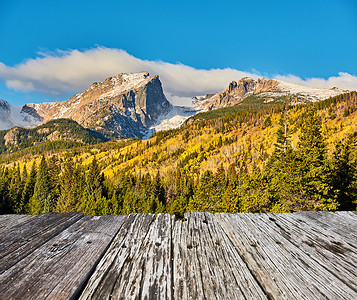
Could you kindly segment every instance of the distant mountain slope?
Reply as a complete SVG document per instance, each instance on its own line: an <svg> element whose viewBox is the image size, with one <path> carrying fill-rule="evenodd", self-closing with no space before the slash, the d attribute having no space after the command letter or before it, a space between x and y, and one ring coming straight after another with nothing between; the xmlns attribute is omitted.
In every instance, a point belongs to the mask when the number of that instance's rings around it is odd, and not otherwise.
<svg viewBox="0 0 357 300"><path fill-rule="evenodd" d="M206 111L236 105L248 97L254 95L263 99L266 103L281 100L286 96L291 96L293 99L293 104L312 102L323 100L347 92L336 88L328 89L310 88L310 87L284 82L279 80L262 78L256 80L246 77L237 82L233 81L230 83L228 88L219 93L197 101L198 107Z"/></svg>
<svg viewBox="0 0 357 300"><path fill-rule="evenodd" d="M86 90L82 93L78 93L66 101L60 102L33 104L28 104L27 107L35 109L37 112L45 121L62 118L68 118L74 120L84 127L100 132L109 138L128 137L142 138L146 135L148 130L151 126L155 125L159 117L167 114L173 108L167 100L163 92L162 86L158 76L150 77L148 72L134 74L120 74L116 76L107 78L104 82L94 83Z"/></svg>
<svg viewBox="0 0 357 300"><path fill-rule="evenodd" d="M57 120L53 120L34 128L29 129L17 127L15 127L9 130L0 131L0 153L17 151L46 142L61 141L71 141L83 144L94 144L109 140L99 133L82 127L75 121L67 119L59 119Z"/></svg>
<svg viewBox="0 0 357 300"><path fill-rule="evenodd" d="M32 126L40 124L43 120L43 118L37 114L33 108L25 106L20 106L12 105L4 100L0 99L0 130L4 130L9 129L15 126L25 127Z"/></svg>

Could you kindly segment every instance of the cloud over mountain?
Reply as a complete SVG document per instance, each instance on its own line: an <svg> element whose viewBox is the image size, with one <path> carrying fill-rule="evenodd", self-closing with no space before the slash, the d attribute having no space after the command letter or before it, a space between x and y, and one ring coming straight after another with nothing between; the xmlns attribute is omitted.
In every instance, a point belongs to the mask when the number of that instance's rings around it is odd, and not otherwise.
<svg viewBox="0 0 357 300"><path fill-rule="evenodd" d="M287 82L294 83L311 87L318 88L328 88L337 87L342 89L353 90L357 90L357 77L348 73L343 72L339 72L337 76L332 76L327 79L319 78L309 78L305 79L305 80L293 75L278 75L274 78L280 80Z"/></svg>
<svg viewBox="0 0 357 300"><path fill-rule="evenodd" d="M120 49L99 47L83 51L76 50L64 51L59 50L53 53L40 53L39 58L29 59L15 66L8 66L0 62L0 79L6 82L7 86L17 90L29 92L35 92L51 96L59 97L65 94L78 92L84 90L92 83L96 81L102 81L106 78L124 72L128 73L146 71L153 75L159 75L166 92L182 96L190 96L218 92L226 88L229 82L233 80L238 80L244 77L250 77L255 78L259 77L259 73L250 73L228 68L224 69L212 69L208 70L198 69L179 63L174 64L160 61L152 61L139 59ZM335 86L344 89L357 90L357 76L341 72L337 76L326 79L314 78L304 80L293 75L278 75L273 77L281 80L316 87L330 88Z"/></svg>

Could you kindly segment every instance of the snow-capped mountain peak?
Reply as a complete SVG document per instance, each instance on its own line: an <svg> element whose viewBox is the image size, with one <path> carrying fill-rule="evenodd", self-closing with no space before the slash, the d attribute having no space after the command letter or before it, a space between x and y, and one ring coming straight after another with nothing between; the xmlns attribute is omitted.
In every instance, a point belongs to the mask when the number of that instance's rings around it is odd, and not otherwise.
<svg viewBox="0 0 357 300"><path fill-rule="evenodd" d="M45 103L26 105L37 111L46 121L61 118L68 118L76 121L84 127L99 131L109 138L115 138L123 136L141 138L146 135L150 127L157 123L159 117L166 114L172 109L172 105L168 102L163 92L161 83L158 76L154 76L150 77L148 72L140 72L142 73L130 74L124 73L108 78L102 82L95 82L88 89L81 93L76 94L66 101L60 102Z"/></svg>

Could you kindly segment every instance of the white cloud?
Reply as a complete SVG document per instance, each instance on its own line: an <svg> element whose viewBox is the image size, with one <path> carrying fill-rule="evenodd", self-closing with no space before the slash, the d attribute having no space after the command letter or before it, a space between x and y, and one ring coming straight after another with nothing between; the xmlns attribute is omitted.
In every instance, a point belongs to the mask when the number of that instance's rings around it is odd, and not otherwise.
<svg viewBox="0 0 357 300"><path fill-rule="evenodd" d="M196 69L179 63L173 64L160 61L151 61L138 59L122 50L105 48L99 47L94 49L83 51L73 50L65 52L61 50L51 54L45 54L41 53L41 57L34 59L30 59L18 65L10 67L0 63L0 77L6 82L7 86L17 90L26 91L31 91L56 96L66 93L74 93L82 91L90 86L94 81L102 81L106 78L123 72L130 73L147 71L152 75L159 75L166 92L184 96L191 96L220 91L226 88L230 81L239 79L246 76L257 78L257 74L249 73L231 69L214 69L208 70Z"/></svg>
<svg viewBox="0 0 357 300"><path fill-rule="evenodd" d="M228 68L224 69L212 69L208 70L198 69L179 63L175 64L158 61L141 60L129 54L123 50L100 47L84 51L73 50L69 51L58 51L54 53L46 54L41 53L37 59L29 59L18 65L8 66L0 62L0 78L6 82L7 86L16 90L40 93L51 96L60 97L65 94L83 91L96 81L102 81L106 78L124 72L130 73L147 71L152 75L159 75L166 92L181 96L191 96L217 92L227 88L229 81L238 80L245 77L259 78L259 73L255 71L250 73ZM326 79L318 78L302 79L293 75L276 75L275 78L285 81L314 87L325 88L338 87L344 89L357 90L357 77L341 71L337 76Z"/></svg>

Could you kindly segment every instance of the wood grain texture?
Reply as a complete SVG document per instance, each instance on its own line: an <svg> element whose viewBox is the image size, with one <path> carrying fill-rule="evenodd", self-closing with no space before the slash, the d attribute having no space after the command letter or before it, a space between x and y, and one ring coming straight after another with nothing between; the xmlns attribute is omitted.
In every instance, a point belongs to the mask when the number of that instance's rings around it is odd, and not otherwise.
<svg viewBox="0 0 357 300"><path fill-rule="evenodd" d="M301 249L319 264L334 276L338 277L342 281L352 289L357 291L357 240L350 244L345 238L328 229L314 226L294 217L293 214L264 214L256 216L263 222L264 222L278 233L282 235L293 244L297 247Z"/></svg>
<svg viewBox="0 0 357 300"><path fill-rule="evenodd" d="M0 299L68 299L79 294L94 268L101 258L113 238L120 228L126 216L104 216L100 217L86 216L58 234L0 275Z"/></svg>
<svg viewBox="0 0 357 300"><path fill-rule="evenodd" d="M309 225L316 230L321 231L325 230L330 231L336 235L336 236L340 236L352 243L355 243L357 239L357 220L356 222L357 215L352 212L338 212L334 213L328 212L300 212L296 213L292 213L290 217L305 221Z"/></svg>
<svg viewBox="0 0 357 300"><path fill-rule="evenodd" d="M80 298L81 299L141 299L143 291L144 279L151 270L147 271L144 256L149 248L158 247L154 244L148 243L148 237L151 225L155 220L155 216L151 214L134 214L128 216L128 218L115 238L113 242L91 277ZM154 274L148 274L148 278L156 275ZM166 229L162 232L165 236ZM161 298L165 299L164 294ZM165 239L163 236L160 240ZM164 248L164 245L159 246Z"/></svg>
<svg viewBox="0 0 357 300"><path fill-rule="evenodd" d="M0 238L3 233L6 235L7 232L13 227L35 217L36 216L30 215L17 215L13 214L11 215L0 215Z"/></svg>
<svg viewBox="0 0 357 300"><path fill-rule="evenodd" d="M20 222L14 226L8 228L8 230L4 231L0 234L0 274L34 251L53 237L57 235L83 217L83 214L77 213L69 213L65 214L55 213L42 214L42 215L27 217L20 216Z"/></svg>
<svg viewBox="0 0 357 300"><path fill-rule="evenodd" d="M233 245L214 218L212 214L204 213L191 213L185 215L186 222L179 221L175 222L173 237L173 256L174 298L177 299L268 299L250 272Z"/></svg>
<svg viewBox="0 0 357 300"><path fill-rule="evenodd" d="M254 275L271 299L357 299L357 295L356 291L342 281L323 266L323 262L319 262L310 256L299 244L298 240L291 242L293 238L289 228L285 228L281 231L274 229L272 225L273 221L267 222L267 216L262 216L258 214L217 214L215 217L228 235Z"/></svg>

